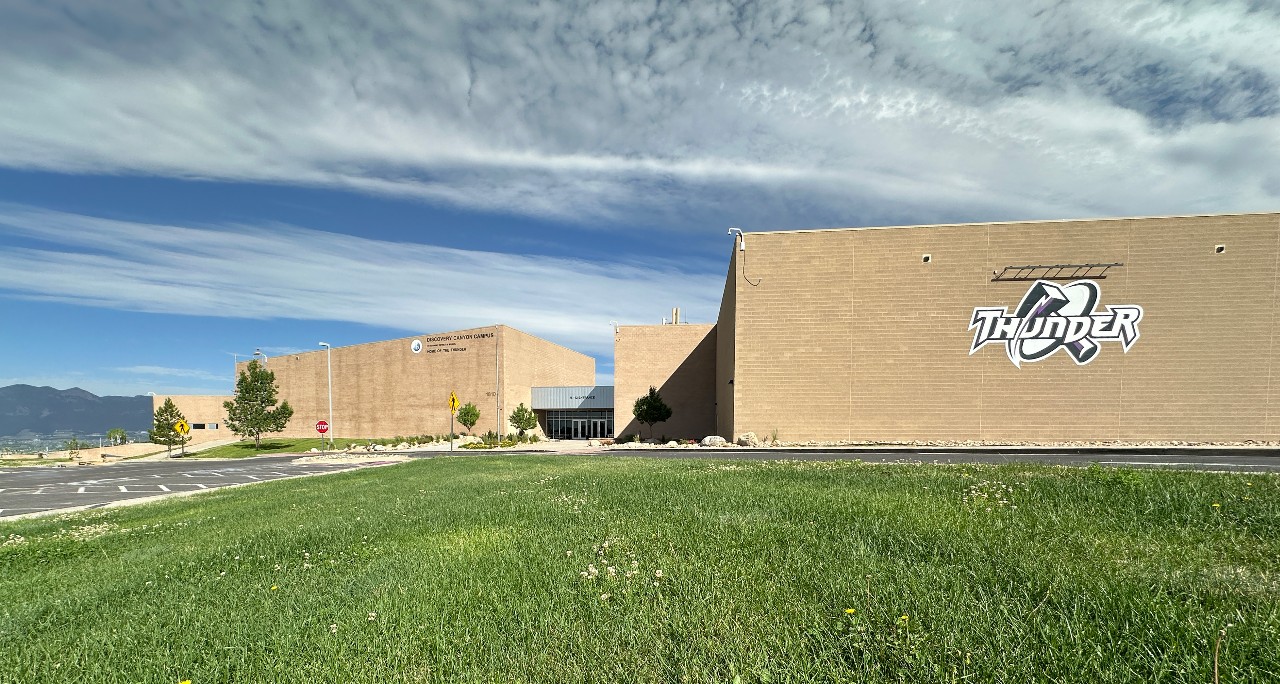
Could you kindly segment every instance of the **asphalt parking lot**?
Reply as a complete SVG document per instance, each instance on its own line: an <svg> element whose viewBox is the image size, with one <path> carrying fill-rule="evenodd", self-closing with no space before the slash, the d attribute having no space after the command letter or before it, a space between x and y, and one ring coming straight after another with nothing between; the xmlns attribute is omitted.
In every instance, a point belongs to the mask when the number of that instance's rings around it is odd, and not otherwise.
<svg viewBox="0 0 1280 684"><path fill-rule="evenodd" d="M385 462L332 464L328 463L294 463L298 455L286 455L227 461L189 460L137 461L111 464L106 466L56 468L44 467L0 468L0 518L82 507L94 508L121 501L200 491L301 476L335 472L360 467L385 464Z"/></svg>

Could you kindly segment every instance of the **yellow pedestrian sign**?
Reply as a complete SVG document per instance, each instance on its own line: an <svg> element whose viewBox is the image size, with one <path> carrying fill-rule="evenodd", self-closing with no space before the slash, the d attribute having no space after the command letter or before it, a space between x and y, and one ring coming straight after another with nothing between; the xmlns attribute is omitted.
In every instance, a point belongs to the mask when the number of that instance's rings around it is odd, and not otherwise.
<svg viewBox="0 0 1280 684"><path fill-rule="evenodd" d="M191 428L188 422L184 420L180 420L173 425L174 429L179 433L184 436L189 434Z"/></svg>
<svg viewBox="0 0 1280 684"><path fill-rule="evenodd" d="M459 401L455 391L451 391L449 398L449 406L451 413L456 413L459 407Z"/></svg>

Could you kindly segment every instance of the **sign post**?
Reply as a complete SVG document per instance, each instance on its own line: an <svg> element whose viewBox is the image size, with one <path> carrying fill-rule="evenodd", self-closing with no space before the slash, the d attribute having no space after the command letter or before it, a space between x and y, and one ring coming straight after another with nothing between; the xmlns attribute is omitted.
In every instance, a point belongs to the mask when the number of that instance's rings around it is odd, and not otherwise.
<svg viewBox="0 0 1280 684"><path fill-rule="evenodd" d="M185 456L185 448L186 438L191 429L189 424L185 419L177 421L174 425L174 428L183 438L180 444L180 456Z"/></svg>
<svg viewBox="0 0 1280 684"><path fill-rule="evenodd" d="M321 447L322 457L325 453L325 441L323 437L329 430L329 425L327 421L323 420L319 420L316 424L316 430L321 436Z"/></svg>
<svg viewBox="0 0 1280 684"><path fill-rule="evenodd" d="M459 406L459 401L455 391L451 391L449 398L449 407L451 415L450 436L450 451L453 452L454 430L454 419Z"/></svg>

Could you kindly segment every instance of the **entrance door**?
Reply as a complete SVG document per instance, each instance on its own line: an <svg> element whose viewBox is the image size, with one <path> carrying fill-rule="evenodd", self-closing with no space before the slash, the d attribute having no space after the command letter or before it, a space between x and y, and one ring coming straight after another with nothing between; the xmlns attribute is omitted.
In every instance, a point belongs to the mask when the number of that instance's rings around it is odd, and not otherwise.
<svg viewBox="0 0 1280 684"><path fill-rule="evenodd" d="M602 438L606 436L606 428L604 419L594 419L591 421L592 425L592 437L597 438Z"/></svg>
<svg viewBox="0 0 1280 684"><path fill-rule="evenodd" d="M585 419L572 419L572 439L584 439L588 438L587 432L589 428L588 423L589 421Z"/></svg>

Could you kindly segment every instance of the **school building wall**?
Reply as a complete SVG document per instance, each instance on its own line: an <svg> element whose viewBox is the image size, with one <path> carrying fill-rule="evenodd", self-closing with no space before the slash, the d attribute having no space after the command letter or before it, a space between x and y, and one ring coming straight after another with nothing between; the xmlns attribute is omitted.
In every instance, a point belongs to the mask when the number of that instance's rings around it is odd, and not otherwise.
<svg viewBox="0 0 1280 684"><path fill-rule="evenodd" d="M222 404L234 398L231 396L211 395L157 395L152 397L153 401L152 415L164 404L166 399L170 399L192 427L188 436L191 441L187 444L197 444L216 440L237 439L235 435L226 427L226 412Z"/></svg>
<svg viewBox="0 0 1280 684"><path fill-rule="evenodd" d="M513 431L505 419L520 401L529 406L529 378L548 385L594 384L595 359L502 325L414 336L332 349L333 415L330 434L337 437L377 438L448 433L450 428L449 393L455 390L461 404L476 403L481 418L471 432L479 434L490 430ZM326 350L270 357L266 367L275 374L280 401L288 400L295 413L282 437L316 437L315 422L329 419ZM412 351L415 339L422 345L418 352ZM461 433L465 429L454 422L454 429ZM246 368L247 362L238 365L238 373Z"/></svg>
<svg viewBox="0 0 1280 684"><path fill-rule="evenodd" d="M619 325L615 338L614 418L616 435L666 436L671 439L700 439L716 432L716 406L715 383L716 355L715 324ZM650 386L656 387L665 402L672 410L672 418L650 427L635 420L633 410L636 399L647 394Z"/></svg>
<svg viewBox="0 0 1280 684"><path fill-rule="evenodd" d="M716 388L719 432L729 438L750 431L787 440L966 440L1007 443L1075 440L1164 441L1270 441L1280 437L1280 380L1276 345L1280 276L1280 213L1235 215L1059 221L748 233L742 252L735 243L719 320ZM1119 343L1103 342L1094 360L1079 366L1062 350L1047 359L1015 367L1002 344L990 344L970 354L975 332L969 326L976 307L1016 307L1033 282L996 279L1006 266L1117 263L1099 280L1098 314L1108 305L1141 305L1140 337L1126 354Z"/></svg>

